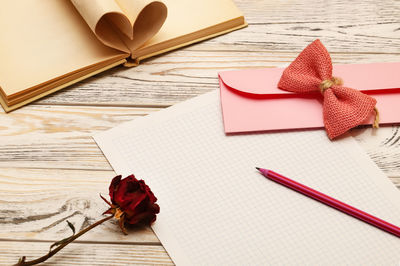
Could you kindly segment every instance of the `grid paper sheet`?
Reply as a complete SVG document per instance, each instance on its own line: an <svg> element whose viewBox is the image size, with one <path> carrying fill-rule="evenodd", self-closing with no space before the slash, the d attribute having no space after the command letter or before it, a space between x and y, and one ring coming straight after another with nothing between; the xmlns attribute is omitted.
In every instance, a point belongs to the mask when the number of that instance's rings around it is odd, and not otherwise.
<svg viewBox="0 0 400 266"><path fill-rule="evenodd" d="M132 173L149 184L158 199L161 210L153 229L175 263L179 265L264 265L269 264L302 265L400 265L400 239L367 224L264 178L254 167L268 168L399 226L400 222L400 193L351 137L331 142L322 130L285 133L242 134L228 136L224 135L218 92L213 91L167 109L127 123L95 136L96 141L117 173L125 176Z"/></svg>

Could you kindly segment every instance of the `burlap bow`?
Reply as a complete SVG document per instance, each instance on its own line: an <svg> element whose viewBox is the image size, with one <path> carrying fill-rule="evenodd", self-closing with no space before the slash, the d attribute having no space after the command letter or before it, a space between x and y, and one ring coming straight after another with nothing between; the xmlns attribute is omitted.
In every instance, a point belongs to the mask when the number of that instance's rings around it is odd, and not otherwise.
<svg viewBox="0 0 400 266"><path fill-rule="evenodd" d="M375 113L375 118L374 127L378 127L378 115L376 107L376 100L370 96L354 89L342 86L343 82L340 78L332 76L332 64L330 56L328 52L321 42L317 39L303 50L299 55L284 71L278 85L280 89L298 93L308 93L318 91L323 95L323 118L326 131L329 138L332 139L346 132L350 129L363 123L369 117Z"/></svg>

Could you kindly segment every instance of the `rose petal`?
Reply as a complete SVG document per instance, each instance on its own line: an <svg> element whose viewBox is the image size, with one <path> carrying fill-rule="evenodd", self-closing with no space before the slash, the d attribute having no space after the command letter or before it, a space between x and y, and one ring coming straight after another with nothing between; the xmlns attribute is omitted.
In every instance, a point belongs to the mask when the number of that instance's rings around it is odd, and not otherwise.
<svg viewBox="0 0 400 266"><path fill-rule="evenodd" d="M114 203L114 192L117 190L121 180L122 176L120 175L117 176L113 178L109 187L109 195L112 202Z"/></svg>

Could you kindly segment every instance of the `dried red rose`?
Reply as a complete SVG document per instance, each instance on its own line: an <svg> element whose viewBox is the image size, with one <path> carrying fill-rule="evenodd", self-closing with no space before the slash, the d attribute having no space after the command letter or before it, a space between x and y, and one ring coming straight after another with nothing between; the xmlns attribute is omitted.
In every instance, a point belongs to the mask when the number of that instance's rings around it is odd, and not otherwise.
<svg viewBox="0 0 400 266"><path fill-rule="evenodd" d="M112 207L104 213L112 214L119 220L119 224L123 232L126 234L126 230L124 226L125 223L132 224L137 224L139 223L149 225L156 220L156 215L160 210L159 205L155 203L157 199L143 180L137 180L133 174L121 180L121 175L120 175L113 178L109 188L109 194L111 199L111 203L107 203Z"/></svg>
<svg viewBox="0 0 400 266"><path fill-rule="evenodd" d="M50 258L70 243L82 235L103 223L115 217L119 220L119 225L124 233L127 234L125 227L125 223L134 224L140 223L149 225L156 220L156 215L160 210L159 206L154 203L158 200L143 180L137 180L133 174L121 180L121 176L120 175L113 178L109 188L111 203L102 196L99 196L111 207L103 214L113 214L94 223L75 234L75 228L71 223L67 221L68 225L73 231L73 235L56 242L50 246L49 252L41 257L33 260L27 261L25 256L21 257L15 266L35 265L43 262Z"/></svg>

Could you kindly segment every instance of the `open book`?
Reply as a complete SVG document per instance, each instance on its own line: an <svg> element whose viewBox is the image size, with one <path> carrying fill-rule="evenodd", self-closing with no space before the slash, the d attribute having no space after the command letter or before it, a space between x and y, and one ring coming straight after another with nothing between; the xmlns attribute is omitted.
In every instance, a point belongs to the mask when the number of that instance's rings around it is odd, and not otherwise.
<svg viewBox="0 0 400 266"><path fill-rule="evenodd" d="M0 9L0 96L0 103L7 112L95 74L118 65L135 66L142 59L246 26L244 17L231 0L164 0L160 1L144 0L28 0L20 1L4 0Z"/></svg>

